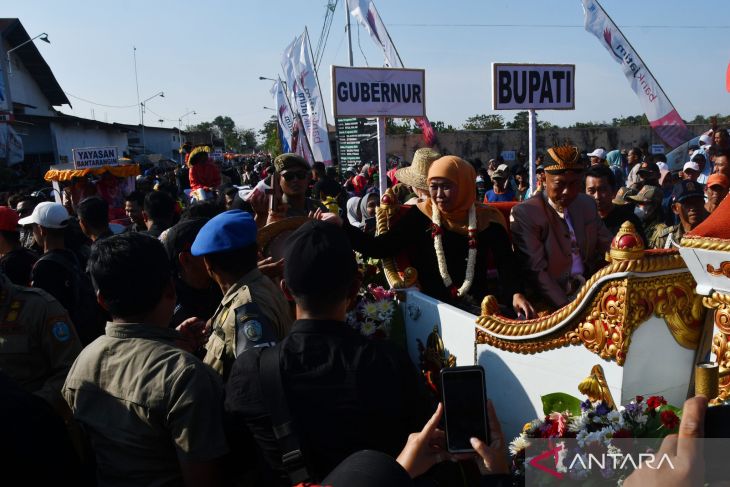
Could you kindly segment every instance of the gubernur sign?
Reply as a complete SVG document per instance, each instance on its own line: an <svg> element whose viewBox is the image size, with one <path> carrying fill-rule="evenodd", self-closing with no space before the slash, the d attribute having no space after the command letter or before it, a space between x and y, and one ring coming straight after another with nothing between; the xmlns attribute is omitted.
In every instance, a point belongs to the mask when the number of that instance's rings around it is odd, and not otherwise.
<svg viewBox="0 0 730 487"><path fill-rule="evenodd" d="M389 117L408 118L425 116L425 71L421 69L363 68L332 66L332 89L333 111L336 117Z"/></svg>
<svg viewBox="0 0 730 487"><path fill-rule="evenodd" d="M575 65L557 64L526 64L492 63L493 102L491 107L495 110L556 109L570 110L575 109Z"/></svg>

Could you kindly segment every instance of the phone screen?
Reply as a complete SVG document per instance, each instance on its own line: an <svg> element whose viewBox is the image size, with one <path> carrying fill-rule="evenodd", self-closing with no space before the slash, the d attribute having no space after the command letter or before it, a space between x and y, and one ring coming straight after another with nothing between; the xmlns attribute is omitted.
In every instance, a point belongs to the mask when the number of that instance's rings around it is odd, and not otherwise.
<svg viewBox="0 0 730 487"><path fill-rule="evenodd" d="M486 405L486 394L483 369L479 367L459 367L442 370L442 386L447 447L450 452L456 452L473 451L469 438L476 437L489 444Z"/></svg>

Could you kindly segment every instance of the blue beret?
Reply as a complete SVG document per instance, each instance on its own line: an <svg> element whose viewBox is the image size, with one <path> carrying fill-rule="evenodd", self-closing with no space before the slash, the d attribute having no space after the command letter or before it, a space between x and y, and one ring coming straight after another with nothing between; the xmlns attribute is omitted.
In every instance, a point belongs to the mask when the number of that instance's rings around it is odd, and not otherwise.
<svg viewBox="0 0 730 487"><path fill-rule="evenodd" d="M247 246L256 242L257 230L256 224L253 218L249 213L239 210L230 210L216 216L207 222L200 230L191 247L191 255L198 256L234 250Z"/></svg>

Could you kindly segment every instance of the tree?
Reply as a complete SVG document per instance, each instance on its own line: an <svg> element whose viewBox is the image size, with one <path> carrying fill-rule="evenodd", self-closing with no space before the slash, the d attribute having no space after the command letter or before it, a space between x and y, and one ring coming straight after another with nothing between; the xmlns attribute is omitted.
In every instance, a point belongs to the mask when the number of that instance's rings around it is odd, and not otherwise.
<svg viewBox="0 0 730 487"><path fill-rule="evenodd" d="M613 127L628 126L644 126L649 125L649 121L645 114L640 115L623 117L613 118L611 124Z"/></svg>
<svg viewBox="0 0 730 487"><path fill-rule="evenodd" d="M269 152L274 157L282 153L282 150L280 140L278 133L278 121L276 116L272 115L271 118L264 123L264 127L259 131L259 135L263 138L263 147L264 151Z"/></svg>
<svg viewBox="0 0 730 487"><path fill-rule="evenodd" d="M445 122L441 121L432 121L431 124L434 130L441 133L456 132L456 130L453 126L449 124L445 124Z"/></svg>
<svg viewBox="0 0 730 487"><path fill-rule="evenodd" d="M399 124L397 119L387 118L386 121L386 134L390 135L405 134L409 134L414 133L414 129L411 125L411 119L403 119L401 123Z"/></svg>
<svg viewBox="0 0 730 487"><path fill-rule="evenodd" d="M463 130L484 130L503 129L505 126L503 116L498 114L489 115L483 114L478 114L468 118L463 125Z"/></svg>
<svg viewBox="0 0 730 487"><path fill-rule="evenodd" d="M529 113L526 111L520 111L516 113L512 122L507 123L507 128L512 129L516 129L527 130L529 127Z"/></svg>

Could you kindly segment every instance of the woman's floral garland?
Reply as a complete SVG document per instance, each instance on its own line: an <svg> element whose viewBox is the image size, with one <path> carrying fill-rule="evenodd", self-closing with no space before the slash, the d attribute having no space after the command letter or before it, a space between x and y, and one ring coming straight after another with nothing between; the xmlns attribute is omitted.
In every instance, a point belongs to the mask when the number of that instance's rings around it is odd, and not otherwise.
<svg viewBox="0 0 730 487"><path fill-rule="evenodd" d="M476 210L475 205L472 205L468 214L468 243L469 249L468 254L467 267L464 281L460 288L456 288L448 272L445 255L443 247L442 236L443 231L441 225L440 213L435 202L432 206L432 233L439 271L444 284L450 291L454 298L465 296L471 287L473 282L475 270L477 250L477 242L476 237L477 233L476 214Z"/></svg>

